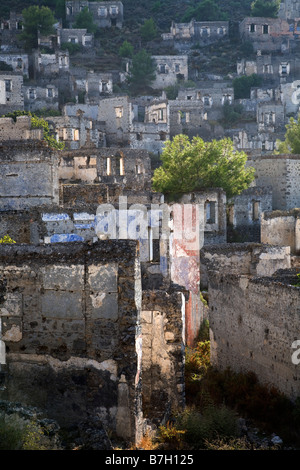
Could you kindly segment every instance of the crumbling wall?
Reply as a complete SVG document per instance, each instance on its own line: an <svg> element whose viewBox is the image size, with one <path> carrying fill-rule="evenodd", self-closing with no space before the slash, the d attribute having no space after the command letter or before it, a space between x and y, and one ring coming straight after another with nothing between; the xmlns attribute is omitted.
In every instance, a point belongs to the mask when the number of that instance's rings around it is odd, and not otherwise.
<svg viewBox="0 0 300 470"><path fill-rule="evenodd" d="M140 325L141 291L140 273L136 242L106 241L92 245L76 243L47 246L27 245L2 245L0 249L0 274L2 290L0 310L2 326L2 340L6 346L6 373L5 390L1 390L1 398L43 409L49 417L58 421L60 425L72 425L92 415L101 419L106 428L131 441L135 441L141 429L141 380L141 348Z"/></svg>
<svg viewBox="0 0 300 470"><path fill-rule="evenodd" d="M152 56L153 59L156 65L156 77L154 81L151 86L156 89L163 89L169 86L176 84L178 79L184 81L188 79L188 55L166 56L160 55L162 56Z"/></svg>
<svg viewBox="0 0 300 470"><path fill-rule="evenodd" d="M288 211L279 211L265 212L262 217L261 224L261 242L272 245L289 246L291 250L291 254L296 255L300 255L300 209L295 209Z"/></svg>
<svg viewBox="0 0 300 470"><path fill-rule="evenodd" d="M144 416L155 422L160 423L163 418L168 418L171 412L177 411L184 406L184 349L185 339L184 335L185 313L185 298L183 293L179 291L171 291L154 290L150 291L143 291L141 319L141 323L143 342L142 367L143 375L143 408Z"/></svg>
<svg viewBox="0 0 300 470"><path fill-rule="evenodd" d="M263 187L269 186L272 187L273 200L272 205L273 210L288 210L296 207L300 207L300 194L298 190L300 182L300 159L299 155L283 154L281 155L265 155L254 157L249 156L247 164L255 168L256 185Z"/></svg>
<svg viewBox="0 0 300 470"><path fill-rule="evenodd" d="M213 365L223 370L228 367L237 372L254 371L261 383L272 384L292 399L299 396L300 367L292 361L292 356L295 351L292 346L295 340L298 340L299 322L300 289L291 285L289 281L285 282L280 278L255 278L251 279L247 276L214 272L209 281L209 320L211 332L211 360ZM295 273L291 278L296 279Z"/></svg>
<svg viewBox="0 0 300 470"><path fill-rule="evenodd" d="M15 111L24 109L24 99L22 90L23 80L23 75L19 73L7 72L2 71L0 75L0 111L1 115Z"/></svg>
<svg viewBox="0 0 300 470"><path fill-rule="evenodd" d="M290 248L287 246L272 246L255 243L229 243L227 244L213 245L202 248L200 253L201 269L201 288L207 288L211 273L217 272L225 274L246 275L269 276L273 275L278 269L288 269L291 267L290 254Z"/></svg>
<svg viewBox="0 0 300 470"><path fill-rule="evenodd" d="M58 204L58 192L57 157L56 153L42 142L35 141L27 141L25 146L22 142L13 142L7 142L0 147L0 210L8 210L21 209L49 204Z"/></svg>
<svg viewBox="0 0 300 470"><path fill-rule="evenodd" d="M231 199L228 204L228 238L236 241L238 237L240 241L255 242L261 242L261 218L263 212L272 210L272 190L269 186L263 188L254 186L245 190L240 194L232 198Z"/></svg>

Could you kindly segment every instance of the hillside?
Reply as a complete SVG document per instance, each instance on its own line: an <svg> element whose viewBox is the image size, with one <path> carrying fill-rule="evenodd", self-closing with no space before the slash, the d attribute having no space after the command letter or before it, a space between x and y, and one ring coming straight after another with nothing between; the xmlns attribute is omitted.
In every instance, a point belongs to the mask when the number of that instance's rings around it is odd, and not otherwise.
<svg viewBox="0 0 300 470"><path fill-rule="evenodd" d="M200 2L196 0L151 0L145 1L127 0L123 0L125 15L125 21L128 27L133 26L138 24L142 24L144 20L153 17L158 27L163 30L168 30L172 20L180 22L186 13L194 9L204 2L215 2L214 14L219 11L221 15L227 15L229 20L237 21L250 14L250 9L252 0L201 0ZM64 0L6 0L0 6L0 17L8 18L10 9L19 12L31 5L44 5L48 6L55 11L57 17L61 16L64 10Z"/></svg>

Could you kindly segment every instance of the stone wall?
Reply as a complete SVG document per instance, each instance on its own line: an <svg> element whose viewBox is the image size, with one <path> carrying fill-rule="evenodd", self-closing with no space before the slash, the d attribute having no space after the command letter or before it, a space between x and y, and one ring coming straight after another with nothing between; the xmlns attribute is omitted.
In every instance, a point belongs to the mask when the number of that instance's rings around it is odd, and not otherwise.
<svg viewBox="0 0 300 470"><path fill-rule="evenodd" d="M140 330L141 284L136 242L107 241L92 245L77 243L47 246L27 245L2 245L0 249L0 269L2 340L6 346L6 389L1 391L1 399L17 402L44 410L49 417L56 420L63 426L73 425L91 415L99 417L106 427L121 437L134 442L141 430L141 341Z"/></svg>
<svg viewBox="0 0 300 470"><path fill-rule="evenodd" d="M245 190L240 194L230 199L228 206L228 241L237 241L237 237L240 241L255 242L261 242L261 219L263 212L272 210L272 189L269 187L258 187L254 186Z"/></svg>
<svg viewBox="0 0 300 470"><path fill-rule="evenodd" d="M300 177L300 155L294 155L284 154L282 155L269 155L254 157L249 156L247 165L254 167L256 171L255 176L256 185L263 187L268 186L272 187L273 199L272 206L273 210L288 210L296 207L300 207L300 195L299 191Z"/></svg>
<svg viewBox="0 0 300 470"><path fill-rule="evenodd" d="M251 279L247 276L216 272L210 276L209 287L209 320L211 332L211 360L213 365L221 369L230 368L237 372L254 371L260 382L273 385L292 399L296 398L300 393L299 383L300 375L300 367L292 363L292 356L295 351L292 346L293 342L299 339L299 319L300 289L291 285L292 280L296 281L296 276L291 276L291 281L285 281L279 277L271 278L255 278Z"/></svg>
<svg viewBox="0 0 300 470"><path fill-rule="evenodd" d="M143 374L143 406L144 416L159 424L163 418L168 418L171 413L183 408L184 404L184 349L185 339L184 335L185 315L185 298L182 292L178 291L167 292L151 290L143 292L142 303L141 322L143 342L142 368Z"/></svg>
<svg viewBox="0 0 300 470"><path fill-rule="evenodd" d="M184 55L178 55L176 56L152 56L153 59L156 65L156 78L151 86L156 89L163 89L169 86L176 84L178 79L186 81L188 78L188 56Z"/></svg>
<svg viewBox="0 0 300 470"><path fill-rule="evenodd" d="M280 269L288 269L291 267L290 250L289 246L272 246L255 243L227 243L229 244L213 245L201 248L200 259L201 287L206 289L208 285L211 272L217 272L224 274L270 276Z"/></svg>
<svg viewBox="0 0 300 470"><path fill-rule="evenodd" d="M7 210L22 209L26 208L58 203L58 193L57 156L55 152L46 146L43 142L33 141L27 141L25 146L21 141L17 142L11 141L0 147L0 211Z"/></svg>
<svg viewBox="0 0 300 470"><path fill-rule="evenodd" d="M18 110L24 110L24 99L22 90L23 80L23 75L6 72L1 72L0 77L0 111L1 115Z"/></svg>
<svg viewBox="0 0 300 470"><path fill-rule="evenodd" d="M300 255L300 209L294 209L289 211L279 211L265 212L262 217L261 224L261 239L262 243L267 243L272 245L289 246L291 250L292 255Z"/></svg>

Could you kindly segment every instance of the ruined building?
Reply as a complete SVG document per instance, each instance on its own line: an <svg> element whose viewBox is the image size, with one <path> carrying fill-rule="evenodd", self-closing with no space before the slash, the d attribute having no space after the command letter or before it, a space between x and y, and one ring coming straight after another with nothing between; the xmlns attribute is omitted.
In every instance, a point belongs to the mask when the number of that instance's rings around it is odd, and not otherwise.
<svg viewBox="0 0 300 470"><path fill-rule="evenodd" d="M93 17L93 21L98 27L103 28L115 26L115 27L122 28L123 24L123 6L122 2L118 1L108 1L100 3L96 1L78 0L66 0L66 19L68 23L70 28L76 19L76 17L84 8L88 8L88 10L92 13Z"/></svg>

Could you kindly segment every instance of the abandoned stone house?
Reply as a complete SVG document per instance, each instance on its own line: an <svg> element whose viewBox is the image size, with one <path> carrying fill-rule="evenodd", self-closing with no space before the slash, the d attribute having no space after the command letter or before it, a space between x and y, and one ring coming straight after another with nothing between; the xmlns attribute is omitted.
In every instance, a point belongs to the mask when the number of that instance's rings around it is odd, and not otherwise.
<svg viewBox="0 0 300 470"><path fill-rule="evenodd" d="M1 115L18 110L23 110L24 108L23 83L23 76L21 73L5 72L2 71L0 75L0 111Z"/></svg>
<svg viewBox="0 0 300 470"><path fill-rule="evenodd" d="M88 8L88 9L92 14L94 23L100 28L113 27L122 28L123 24L123 6L122 2L118 1L105 1L100 3L96 1L93 2L85 0L67 0L65 5L66 7L66 19L68 23L70 28L72 28L72 25L76 19L76 17L84 8Z"/></svg>
<svg viewBox="0 0 300 470"><path fill-rule="evenodd" d="M20 53L6 53L2 52L1 54L0 52L0 63L3 63L10 67L12 72L17 72L22 74L24 78L28 78L29 74L29 63L28 54Z"/></svg>
<svg viewBox="0 0 300 470"><path fill-rule="evenodd" d="M299 62L295 55L289 54L282 55L266 54L258 54L255 60L242 59L237 64L237 75L250 75L254 73L263 77L265 81L270 81L274 85L287 82L294 80L298 77L300 72L299 67Z"/></svg>
<svg viewBox="0 0 300 470"><path fill-rule="evenodd" d="M176 48L178 48L178 42L184 42L186 48L186 43L197 43L202 46L222 40L228 36L229 30L229 21L196 21L193 19L188 23L178 23L172 22L169 33L163 33L161 38L165 41L173 42Z"/></svg>
<svg viewBox="0 0 300 470"><path fill-rule="evenodd" d="M241 40L245 42L251 42L255 51L268 52L290 52L294 39L294 30L291 31L289 23L286 20L279 18L245 17L239 24L239 32Z"/></svg>
<svg viewBox="0 0 300 470"><path fill-rule="evenodd" d="M163 89L169 86L175 85L179 81L184 81L188 80L188 55L175 55L173 56L152 56L156 66L156 77L151 86L155 89Z"/></svg>
<svg viewBox="0 0 300 470"><path fill-rule="evenodd" d="M92 33L88 33L86 29L77 29L57 28L57 42L58 48L67 43L73 44L84 47L92 47L94 44L94 36Z"/></svg>
<svg viewBox="0 0 300 470"><path fill-rule="evenodd" d="M69 58L69 51L57 50L53 53L43 53L38 50L33 53L33 71L34 75L33 78L47 77L51 77L65 72L69 72L70 61Z"/></svg>
<svg viewBox="0 0 300 470"><path fill-rule="evenodd" d="M169 100L170 116L170 134L171 138L178 134L186 134L192 136L201 135L201 128L205 120L205 110L203 102L200 100L187 100L177 99L175 100Z"/></svg>
<svg viewBox="0 0 300 470"><path fill-rule="evenodd" d="M51 118L48 118L49 126L52 133L56 138L56 140L64 143L66 149L77 149L85 147L94 147L96 148L105 146L106 142L105 137L105 130L99 122L86 117L79 111L77 115L69 117L67 116L55 116Z"/></svg>
<svg viewBox="0 0 300 470"><path fill-rule="evenodd" d="M170 133L169 112L169 108L167 100L163 99L150 99L145 101L135 100L126 95L114 95L113 97L100 100L98 108L98 121L103 123L105 130L107 147L115 146L145 149L157 153L161 153L164 143L169 137Z"/></svg>
<svg viewBox="0 0 300 470"><path fill-rule="evenodd" d="M41 109L54 110L58 111L59 107L59 97L58 88L53 85L48 85L47 87L37 86L22 86L24 100L24 108L26 111L30 111L34 112Z"/></svg>

